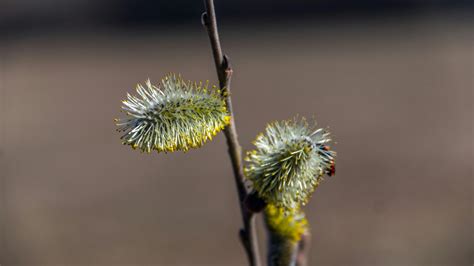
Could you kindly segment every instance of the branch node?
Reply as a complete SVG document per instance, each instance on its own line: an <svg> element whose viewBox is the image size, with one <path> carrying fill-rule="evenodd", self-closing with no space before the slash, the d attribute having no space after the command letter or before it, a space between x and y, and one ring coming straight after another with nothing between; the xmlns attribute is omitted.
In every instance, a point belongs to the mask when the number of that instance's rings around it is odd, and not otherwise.
<svg viewBox="0 0 474 266"><path fill-rule="evenodd" d="M229 57L225 54L224 55L223 61L222 65L226 72L230 72L231 73L233 72L230 61Z"/></svg>
<svg viewBox="0 0 474 266"><path fill-rule="evenodd" d="M258 213L262 211L266 207L267 203L261 198L259 196L257 192L255 191L250 192L252 193L247 194L247 195L244 201L245 207L246 207L248 211L250 211L254 213Z"/></svg>

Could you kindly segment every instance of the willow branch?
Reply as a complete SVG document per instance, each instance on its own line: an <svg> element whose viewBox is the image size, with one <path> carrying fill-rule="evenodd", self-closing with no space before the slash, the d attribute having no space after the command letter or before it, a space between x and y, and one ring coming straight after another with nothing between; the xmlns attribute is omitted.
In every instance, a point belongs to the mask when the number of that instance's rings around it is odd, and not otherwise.
<svg viewBox="0 0 474 266"><path fill-rule="evenodd" d="M245 249L249 262L251 266L260 266L258 246L254 222L254 213L249 210L245 207L244 201L248 193L245 187L243 168L242 154L235 125L234 117L230 93L232 70L228 57L223 54L220 42L213 0L204 0L206 10L202 15L202 23L207 30L210 40L216 69L223 98L225 99L231 118L230 124L223 130L227 141L229 155L231 160L239 200L239 204L243 221L243 227L239 233L240 239Z"/></svg>

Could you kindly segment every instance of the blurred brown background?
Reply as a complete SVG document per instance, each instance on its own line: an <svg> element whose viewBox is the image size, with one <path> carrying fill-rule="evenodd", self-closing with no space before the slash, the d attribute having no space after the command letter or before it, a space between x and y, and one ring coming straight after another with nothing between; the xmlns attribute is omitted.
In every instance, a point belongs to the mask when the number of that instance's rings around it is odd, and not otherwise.
<svg viewBox="0 0 474 266"><path fill-rule="evenodd" d="M0 25L4 32L0 48L0 265L246 265L245 255L236 235L241 221L231 169L222 134L201 149L182 154L143 154L121 145L112 119L120 115L120 101L137 83L149 78L156 83L167 72L181 72L186 79L215 81L216 77L207 36L199 23L201 1L186 10L184 2L159 12L159 4L139 0L136 9L128 9L125 0L101 21L109 3L82 5L86 1L71 1L72 7L56 5L54 0L46 1L37 11L31 7L32 1L7 2ZM419 3L400 7L370 5L371 1L363 1L367 7L350 8L336 7L309 5L303 17L298 17L299 9L290 9L286 18L283 1L276 1L275 13L267 9L268 0L253 10L249 19L233 14L232 9L245 10L245 2L218 4L223 46L234 66L233 97L239 136L245 150L252 148L251 142L269 121L290 118L297 114L316 118L321 126L329 126L337 141L337 174L318 189L307 208L313 235L310 265L434 265L461 266L473 264L472 170L473 70L472 13L467 9L420 9ZM138 7L147 7L147 3L156 8L159 16L145 8L141 21ZM334 18L317 19L320 14L336 14ZM260 226L260 239L263 251L265 236Z"/></svg>

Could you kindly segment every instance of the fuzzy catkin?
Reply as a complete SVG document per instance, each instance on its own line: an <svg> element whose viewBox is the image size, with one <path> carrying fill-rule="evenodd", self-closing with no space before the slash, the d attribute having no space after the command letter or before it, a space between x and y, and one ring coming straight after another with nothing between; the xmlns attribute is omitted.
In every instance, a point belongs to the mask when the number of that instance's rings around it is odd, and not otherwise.
<svg viewBox="0 0 474 266"><path fill-rule="evenodd" d="M266 128L264 133L259 134L254 142L256 149L247 153L245 172L246 177L251 181L254 189L260 197L270 204L287 209L299 208L301 204L306 204L314 190L319 184L324 174L333 174L334 170L335 152L330 150L328 144L331 140L328 130L322 129L313 130L304 119L294 119L292 120L270 123Z"/></svg>
<svg viewBox="0 0 474 266"><path fill-rule="evenodd" d="M283 266L294 265L298 244L301 239L302 235L308 228L308 223L303 212L299 209L289 210L285 210L269 203L265 209L264 213L265 221L269 232L268 253L268 261L270 266Z"/></svg>
<svg viewBox="0 0 474 266"><path fill-rule="evenodd" d="M121 137L123 145L129 145L133 148L149 153L152 149L161 152L171 152L179 150L186 151L192 148L200 147L228 125L230 121L230 117L224 101L221 96L221 92L214 87L210 89L206 83L203 87L202 83L194 83L190 81L184 81L180 76L169 74L163 78L159 85L155 86L148 80L144 86L138 84L136 89L138 96L127 94L127 100L124 100L122 108L127 114L127 118L116 119L118 131L125 133Z"/></svg>

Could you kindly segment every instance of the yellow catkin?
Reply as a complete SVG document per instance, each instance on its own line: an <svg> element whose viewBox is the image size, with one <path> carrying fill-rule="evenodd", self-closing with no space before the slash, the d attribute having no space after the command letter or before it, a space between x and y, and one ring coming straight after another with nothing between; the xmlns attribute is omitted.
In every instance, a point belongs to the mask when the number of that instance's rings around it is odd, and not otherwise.
<svg viewBox="0 0 474 266"><path fill-rule="evenodd" d="M187 151L192 148L199 148L221 131L230 123L231 118L228 113L224 100L216 88L209 89L207 84L203 87L201 83L185 81L179 76L171 74L164 77L159 85L155 86L148 80L144 86L137 85L137 96L127 95L127 100L123 100L123 109L127 117L116 120L118 131L123 132L122 143L148 153L154 150L161 152Z"/></svg>

